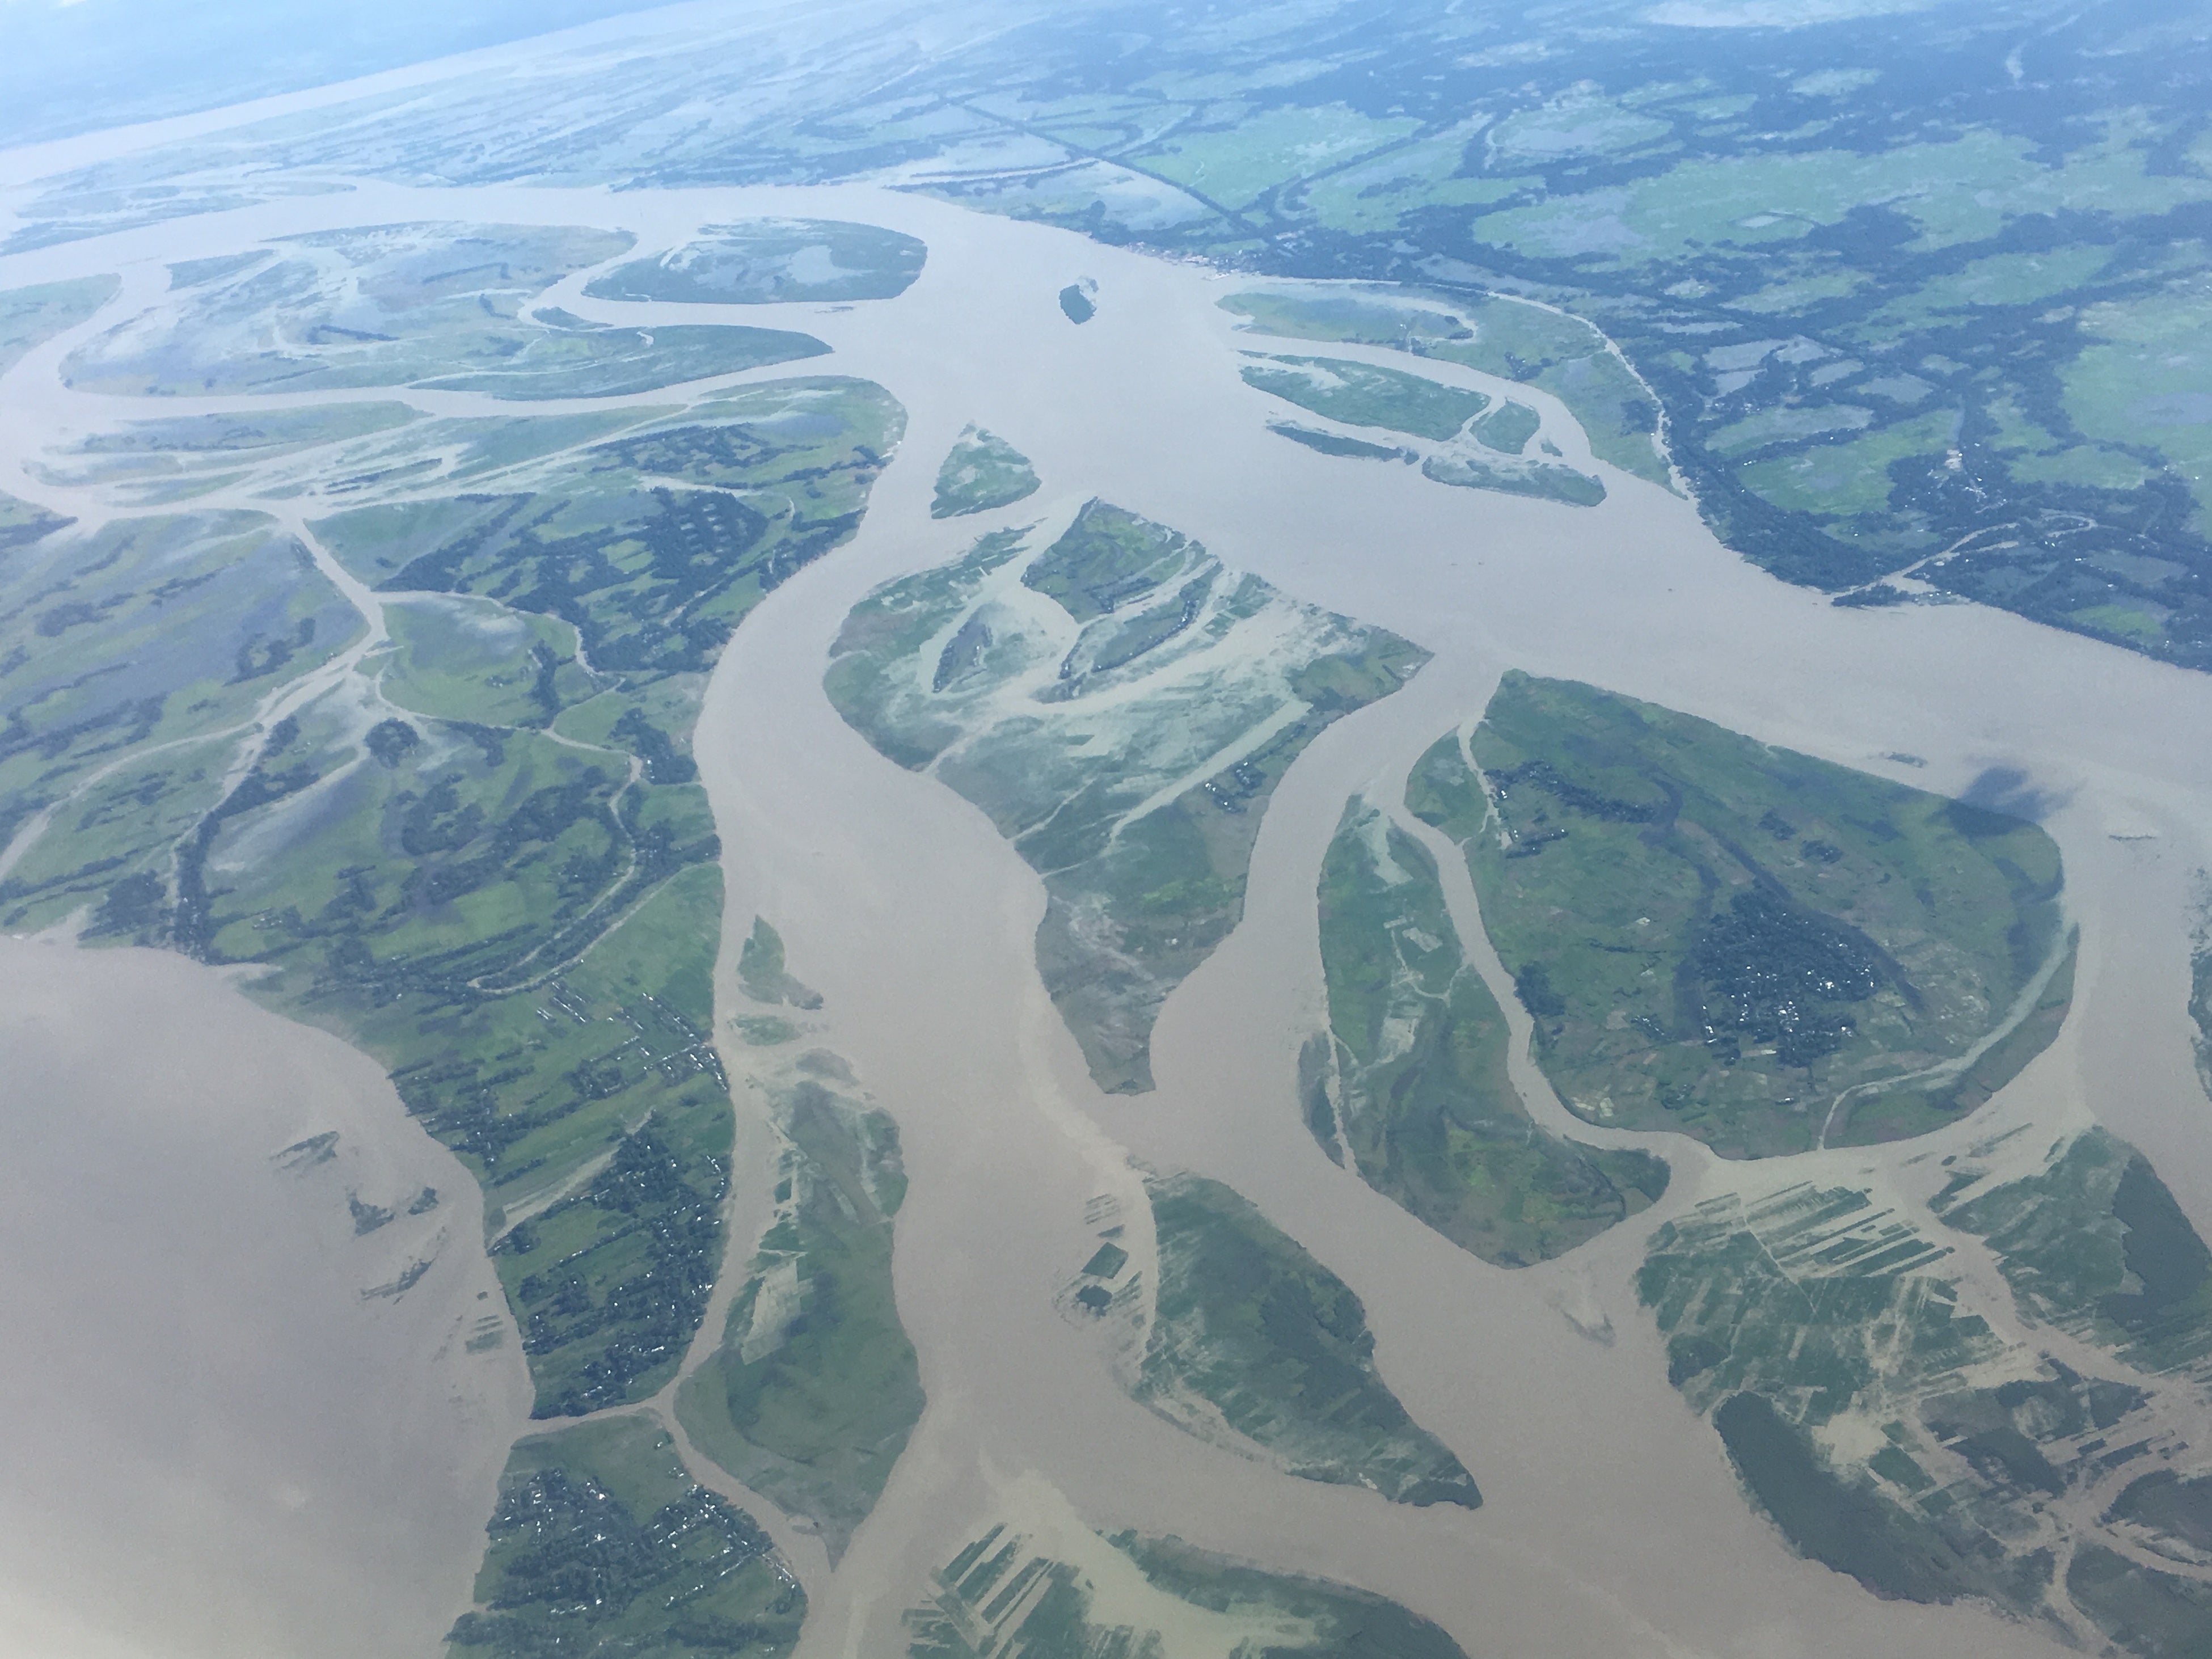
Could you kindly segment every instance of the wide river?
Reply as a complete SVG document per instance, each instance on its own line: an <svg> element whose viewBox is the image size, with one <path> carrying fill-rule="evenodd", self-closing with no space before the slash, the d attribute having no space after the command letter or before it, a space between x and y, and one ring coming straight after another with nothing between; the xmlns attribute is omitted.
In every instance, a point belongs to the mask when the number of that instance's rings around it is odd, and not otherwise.
<svg viewBox="0 0 2212 1659"><path fill-rule="evenodd" d="M0 286L220 253L261 235L403 219L565 222L634 229L649 247L751 214L864 219L910 231L930 246L922 276L899 299L834 311L814 306L750 308L740 320L802 327L831 343L799 372L843 372L883 383L909 415L856 539L779 587L743 625L713 678L696 746L726 847L726 991L736 938L758 912L781 929L793 973L823 993L833 1045L900 1123L913 1184L896 1233L900 1310L921 1352L929 1409L877 1511L835 1572L798 1555L817 1612L803 1659L893 1654L902 1612L1024 1476L1051 1483L1091 1525L1160 1533L1386 1593L1446 1626L1475 1659L1492 1655L1739 1656L1769 1659L1840 1653L1973 1658L2057 1651L2037 1633L1970 1608L1888 1604L1794 1555L1741 1496L1724 1453L1668 1384L1656 1336L1629 1288L1650 1229L1741 1174L1680 1141L1662 1205L1559 1261L1522 1272L1486 1266L1328 1163L1298 1121L1296 1051L1322 1016L1314 894L1321 859L1347 794L1392 799L1412 759L1475 714L1508 667L1584 679L1922 787L1964 791L1993 768L2029 779L2063 852L2084 935L2075 1010L2061 1040L1973 1124L1913 1146L1916 1153L1978 1133L1994 1116L2059 1121L2085 1103L2155 1160L2199 1227L2212 1232L2212 1139L2185 1010L2189 937L2212 821L2212 681L1972 605L1840 611L1719 547L1686 502L1609 473L1594 510L1447 488L1407 468L1320 457L1266 430L1264 395L1243 386L1230 277L886 190L625 191L363 187L0 260ZM60 946L14 946L0 966L50 1008L35 1087L17 1067L21 1019L1 1028L0 1127L9 1135L7 1303L42 1299L42 1364L0 1367L47 1481L32 1498L86 1534L135 1512L137 1533L112 1530L57 1576L64 1526L40 1530L0 1507L0 1619L33 1608L56 1653L417 1652L464 1602L489 1483L518 1425L513 1350L457 1382L446 1377L475 1280L387 1308L362 1303L360 1275L297 1269L289 1319L254 1275L283 1247L243 1248L229 1203L177 1197L181 1169L212 1194L276 1193L269 1154L342 1121L297 1104L300 1079L327 1067L360 1091L345 1133L392 1167L428 1170L442 1156L330 1039L276 1022L209 973ZM1197 538L1297 597L1396 630L1436 654L1406 690L1340 722L1310 747L1277 793L1255 854L1240 930L1170 1000L1156 1042L1151 1096L1103 1097L1037 981L1042 886L983 817L937 783L879 758L830 708L820 689L825 653L850 606L884 580L957 554L977 532L1100 495ZM1189 1168L1233 1183L1363 1297L1380 1364L1408 1408L1460 1455L1486 1493L1478 1511L1411 1510L1353 1490L1302 1483L1188 1437L1132 1403L1095 1330L1053 1310L1095 1240L1085 1205L1100 1194L1141 1214L1138 1168ZM297 1565L248 1557L262 1533L239 1522L202 1600L249 1595L272 1631L298 1629L333 1582L360 1599L435 1604L349 1647L329 1638L218 1647L111 1606L137 1576L194 1571L164 1504L223 1503L228 1480L310 1486L276 1468L324 1421L351 1528L282 1534ZM956 434L980 422L1030 454L1045 481L1018 507L951 525L927 517L933 473ZM1 388L4 465L142 404L63 392L52 368L67 342L35 353ZM270 1346L247 1387L234 1372L183 1366L147 1305L187 1294L216 1332L245 1328ZM196 1020L257 1025L244 1069L184 1044ZM623 306L556 296L605 320L729 320L714 307ZM1850 1176L1899 1155L1839 1152L1795 1161L1791 1177ZM419 1524L454 1558L432 1568L374 1541ZM456 1169L440 1188L457 1258L475 1223ZM551 413L569 407L410 396L437 412ZM1065 284L1097 282L1098 313L1071 326L1054 301ZM125 1025L160 1057L134 1069L105 1042ZM380 1370L337 1341L384 1330ZM192 1053L224 1084L185 1088ZM1565 1122L1523 1063L1533 1106ZM0 486L64 503L11 471ZM163 413L243 401L163 399Z"/></svg>

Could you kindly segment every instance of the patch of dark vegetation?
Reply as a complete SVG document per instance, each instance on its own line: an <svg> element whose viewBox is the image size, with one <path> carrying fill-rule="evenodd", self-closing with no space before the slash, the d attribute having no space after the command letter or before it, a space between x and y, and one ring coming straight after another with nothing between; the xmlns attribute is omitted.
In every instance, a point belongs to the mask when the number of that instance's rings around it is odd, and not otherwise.
<svg viewBox="0 0 2212 1659"><path fill-rule="evenodd" d="M1449 736L1413 769L1407 804L1464 847L1489 934L1536 1024L1534 1053L1564 1096L1587 1117L1633 1127L1680 1127L1730 1156L1756 1156L1921 1133L1986 1100L2055 1036L2072 989L2056 845L2032 823L1768 746L1688 717L1578 685L1507 674L1471 743L1480 776ZM1998 1039L1966 1064L1973 1043L2000 1027Z"/></svg>
<svg viewBox="0 0 2212 1659"><path fill-rule="evenodd" d="M1152 1336L1142 1364L1138 1397L1158 1412L1200 1432L1213 1413L1305 1479L1370 1486L1395 1501L1418 1505L1447 1503L1473 1509L1482 1502L1474 1481L1450 1451L1416 1424L1375 1371L1364 1306L1352 1291L1238 1195L1221 1184L1186 1176L1150 1183L1160 1257Z"/></svg>
<svg viewBox="0 0 2212 1659"><path fill-rule="evenodd" d="M1352 802L1324 860L1320 892L1322 956L1334 1043L1301 1061L1308 1116L1323 1146L1376 1188L1463 1248L1501 1266L1526 1266L1560 1254L1645 1207L1664 1192L1670 1173L1665 1162L1637 1150L1598 1151L1544 1133L1530 1117L1507 1072L1508 1030L1503 1012L1465 956L1446 907L1436 865L1424 847L1364 801ZM1534 1012L1556 1002L1539 965L1517 988Z"/></svg>
<svg viewBox="0 0 2212 1659"><path fill-rule="evenodd" d="M1815 1455L1807 1437L1758 1395L1740 1392L1721 1404L1712 1419L1750 1492L1800 1553L1858 1581L1880 1595L1923 1602L1943 1602L1988 1591L1992 1570L2003 1564L1961 1554L1942 1531L1833 1474Z"/></svg>
<svg viewBox="0 0 2212 1659"><path fill-rule="evenodd" d="M752 1517L696 1486L675 1456L669 1437L642 1418L620 1418L566 1432L524 1439L511 1454L488 1530L489 1549L476 1581L474 1608L457 1620L447 1638L453 1654L496 1659L544 1659L550 1655L607 1659L635 1655L776 1656L790 1651L805 1615L805 1599Z"/></svg>

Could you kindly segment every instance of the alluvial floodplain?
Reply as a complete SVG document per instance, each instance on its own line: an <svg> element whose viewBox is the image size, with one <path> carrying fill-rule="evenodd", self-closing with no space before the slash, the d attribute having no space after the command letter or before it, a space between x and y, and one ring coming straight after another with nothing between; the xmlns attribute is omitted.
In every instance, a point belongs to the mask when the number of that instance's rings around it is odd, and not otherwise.
<svg viewBox="0 0 2212 1659"><path fill-rule="evenodd" d="M2175 1067L2155 1043L2116 1073L2115 1125L2166 1175L2179 1206L2205 1197L2176 1148L2193 1089L2178 968L2171 982L2128 976L2096 919L2129 894L2175 890L2125 862L2146 825L2186 863L2195 750L2142 736L2152 707L2188 724L2203 717L2197 694L2139 662L2106 674L2081 643L1960 609L1906 614L1832 611L1762 579L1722 553L1690 508L1617 467L1603 472L1605 498L1587 507L1492 490L1443 489L1413 468L1370 465L1288 442L1269 429L1285 405L1245 381L1219 286L1201 274L925 201L872 191L702 191L663 220L657 193L447 192L374 186L345 215L397 224L605 223L657 248L757 210L778 218L874 219L924 238L931 257L908 289L852 313L762 317L832 349L817 380L837 433L813 427L821 409L750 382L724 422L701 400L721 394L658 386L526 420L472 395L388 382L420 400L416 420L345 436L323 459L270 453L252 461L256 481L215 483L206 510L248 509L253 494L416 469L430 482L408 513L349 516L367 504L325 495L293 529L295 497L269 495L290 535L303 531L331 556L320 580L393 585L376 605L401 619L363 656L391 706L343 718L305 705L200 865L211 918L233 938L293 941L286 976L344 970L285 914L319 927L331 910L299 903L271 852L331 832L320 815L336 763L279 799L313 754L337 755L376 805L380 835L404 836L419 805L417 866L474 865L465 840L478 769L540 768L556 835L496 849L544 873L556 897L515 904L514 926L542 928L601 916L578 888L562 912L558 881L619 878L621 837L664 824L687 860L556 981L525 962L486 965L507 1026L480 1034L501 1060L440 1105L453 1123L497 1122L504 1101L548 1094L592 1104L527 1125L549 1161L497 1194L509 1238L611 1218L605 1273L576 1273L585 1301L659 1314L696 1259L738 1293L782 1267L738 1226L668 1267L622 1252L696 1237L701 1216L768 1218L787 1170L775 1157L738 1163L704 1131L710 1114L730 1124L714 1039L739 1033L749 1054L796 1066L799 1024L817 1016L794 1000L738 1002L744 940L772 917L790 958L775 971L823 998L819 1017L896 1126L908 1187L875 1215L836 1179L815 1180L811 1217L792 1211L793 1259L882 1273L871 1252L890 1230L889 1281L922 1398L906 1450L884 1479L833 1574L808 1585L808 1634L826 1650L896 1651L949 1547L987 1530L987 1467L1036 1468L1094 1538L1177 1534L1215 1571L1223 1556L1274 1575L1352 1585L1430 1620L1468 1645L1546 1636L1596 1650L1741 1644L1760 1632L1906 1654L2037 1651L2042 1638L1965 1604L1948 1608L1875 1601L1847 1577L1794 1553L1746 1498L1720 1431L1686 1433L1653 1321L1629 1290L1653 1231L1717 1198L1733 1174L1664 1118L1656 1129L1575 1120L1522 1060L1533 1017L1491 943L1492 906L1471 900L1464 872L1425 842L1462 958L1504 1025L1507 1079L1529 1121L1559 1142L1623 1153L1644 1133L1677 1171L1648 1212L1621 1213L1559 1258L1507 1270L1332 1164L1303 1124L1295 1059L1304 1040L1334 1019L1316 895L1348 800L1404 799L1405 781L1437 737L1484 708L1502 668L1516 665L1626 694L1896 783L1893 751L1927 757L1926 778L1948 799L2014 766L2027 782L1992 803L2040 812L2063 848L2084 926L2063 1030L1990 1109L2055 1114L2075 1066L2112 1051L2096 1047L2124 1007L2172 993ZM1244 823L1196 859L1164 865L1136 898L1159 897L1166 940L1193 917L1206 946L1127 1006L1141 1009L1146 1074L1155 1087L1103 1099L1091 1073L1133 1080L1139 1051L1077 1039L1110 1028L1082 1006L1081 957L1042 964L1037 932L1054 899L1054 879L1092 872L1054 857L1031 858L1021 807L1081 828L1092 805L1022 756L1130 751L1103 721L1026 752L1004 736L1019 717L1052 724L1112 679L1115 630L1182 621L1176 599L1218 560L1206 604L1242 590L1265 600L1251 616L1221 614L1231 647L1213 660L1237 672L1193 681L1225 708L1249 676L1279 701L1301 690L1237 641L1255 619L1338 632L1341 661L1380 655L1306 734ZM1304 1479L1206 1443L1129 1399L1108 1350L1113 1333L1052 1310L1088 1263L1105 1274L1097 1230L1074 1219L1104 1193L1119 1192L1127 1226L1114 1278L1159 1271L1161 1234L1127 1154L1172 1182L1216 1180L1242 1194L1304 1284L1340 1286L1360 1308L1374 1376L1409 1420L1481 1482L1484 1504L1395 1504L1352 1482ZM705 1358L730 1334L708 1302L681 1301L675 1323L595 1323L565 1278L540 1278L571 1245L524 1273L594 1404L711 1377ZM988 622L948 654L975 597L950 594L948 572L993 590L1049 647L1018 682L1023 696L1065 684L1081 693L960 710L952 746L1001 733L1005 763L963 776L915 775L876 746L884 733L934 740L922 714L969 695L1018 629ZM935 480L970 424L1003 434L1042 482L1034 496L981 508L964 525L930 525ZM855 510L816 501L866 475L867 514L808 544L811 556L738 571L726 610L684 573L687 523L719 546L742 540L756 513L770 526L749 545L786 547ZM1166 764L1091 828L1219 811L1220 747ZM781 477L733 464L683 426L742 428L777 446L810 433L848 458L815 477L819 459L791 457ZM864 651L848 636L832 671L833 707L817 690L840 629L880 621L894 639L889 595L946 603L936 633ZM1513 392L1565 460L1605 468L1595 417L1585 428L1539 378ZM2077 1557L2080 1608L2111 1607L2149 1567L2124 1553ZM1987 1126L1948 1103L1917 1146L1954 1156ZM103 484L22 481L33 512L79 513ZM885 1445L850 1400L813 1400L844 1447ZM794 1487L723 1500L763 1519L824 1507ZM556 495L555 520L501 520L465 497ZM1844 1188L1839 1158L1889 1167L1912 1150L1817 1153L1820 1191ZM569 301L570 316L635 329L637 301ZM501 1074L572 1027L604 1047L548 1049L527 1083ZM921 342L957 333L975 353L964 368L926 362ZM1157 562L1172 574L1102 599L1098 580ZM848 725L861 669L881 670L890 690ZM634 1334L649 1363L625 1376L601 1352ZM1636 1522L1655 1493L1684 1523L1656 1534ZM497 740L501 758L453 722L473 699L496 716L468 720ZM1505 456L1511 425L1467 439L1468 454ZM1088 321L1072 328L1054 298L1062 286L1086 297ZM618 1119L632 1161L594 1168ZM135 926L163 921L163 899L143 882ZM712 1486L714 1455L692 1436L691 1478ZM2186 1501L2139 1492L2130 1509L2157 1517ZM177 474L205 483L233 467L179 459ZM1086 539L1045 559L1094 501ZM330 198L286 204L284 234ZM2047 681L2097 689L2063 708ZM902 408L902 439L863 385ZM381 916L404 890L396 878L363 915ZM826 1142L807 1151L818 1171L844 1155ZM2185 1607L2187 1594L2154 1584L2157 1607ZM627 682L619 696L586 695L605 673ZM41 391L82 423L91 405ZM606 481L604 500L555 476ZM741 1128L775 1109L742 1099ZM395 914L393 927L433 927L437 918ZM2025 640L2052 666L2027 676ZM624 817L659 797L667 818ZM589 1089L618 1079L631 1104ZM678 1132L687 1146L661 1139L669 1163L647 1139ZM693 708L703 709L697 744L686 744Z"/></svg>

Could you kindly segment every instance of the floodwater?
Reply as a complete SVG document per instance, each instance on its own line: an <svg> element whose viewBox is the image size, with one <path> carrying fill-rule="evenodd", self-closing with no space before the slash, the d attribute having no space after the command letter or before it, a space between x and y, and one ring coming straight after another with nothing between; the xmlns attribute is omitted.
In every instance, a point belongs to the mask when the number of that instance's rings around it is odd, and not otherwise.
<svg viewBox="0 0 2212 1659"><path fill-rule="evenodd" d="M10 1425L7 1477L0 1481L0 1629L7 1652L65 1659L289 1659L429 1652L465 1597L503 1450L529 1409L519 1347L482 1247L481 1201L461 1166L413 1125L378 1066L343 1043L259 1008L216 972L155 951L90 951L43 939L0 941L0 1416ZM349 1195L393 1217L358 1234ZM402 1295L376 1293L426 1260L430 1265ZM409 1215L427 1187L437 1203Z"/></svg>
<svg viewBox="0 0 2212 1659"><path fill-rule="evenodd" d="M1394 799L1407 766L1438 734L1476 715L1504 668L1584 678L1842 763L1954 792L2003 767L2031 779L2066 855L2083 950L2075 1015L2059 1042L1946 1148L2006 1112L2057 1123L2086 1105L2151 1154L2199 1226L2212 1231L2212 1154L2184 1014L2188 932L2212 802L2212 681L1970 605L1845 611L1762 575L1715 544L1687 503L1616 473L1595 510L1444 488L1404 467L1322 457L1265 431L1269 401L1238 380L1228 278L884 190L416 190L381 185L106 238L0 262L0 283L221 252L275 232L426 217L628 226L652 249L745 213L866 218L924 237L930 262L906 295L840 312L808 305L748 307L736 320L808 329L837 350L781 373L849 373L879 380L907 406L908 429L856 540L778 588L739 631L712 680L696 747L725 846L729 949L758 911L782 930L793 973L825 994L828 1038L900 1124L912 1185L898 1223L897 1289L931 1405L880 1505L833 1576L818 1557L799 1562L816 1608L802 1659L897 1652L900 1613L1012 1486L1040 1478L1096 1528L1133 1527L1385 1593L1443 1624L1472 1655L1993 1656L2057 1651L2037 1632L1974 1610L1888 1604L1790 1553L1741 1497L1716 1437L1680 1404L1629 1282L1648 1231L1736 1173L1679 1140L1663 1204L1554 1264L1512 1273L1467 1256L1323 1158L1299 1123L1292 1085L1297 1046L1322 1017L1313 897L1322 854L1349 793ZM878 581L950 557L977 533L1094 494L1172 525L1298 597L1397 630L1437 653L1410 686L1326 732L1284 779L1256 844L1244 925L1167 1005L1155 1038L1155 1094L1103 1098L1037 981L1030 949L1042 888L975 808L880 758L833 713L819 689L827 647L849 606ZM1099 1334L1061 1319L1050 1302L1091 1249L1085 1203L1105 1193L1141 1212L1135 1160L1229 1181L1348 1281L1366 1303L1384 1376L1481 1483L1482 1510L1415 1510L1286 1477L1188 1438L1121 1392ZM102 1267L112 1217L168 1203L176 1158L132 1160L121 1118L114 1169L46 1127L69 1179L114 1182L109 1206L78 1206L39 1229L50 1262L7 1295L143 1294L155 1268ZM425 1313L356 1376L270 1338L268 1421L380 1422L435 1384L445 1330ZM1034 459L1045 489L1013 509L942 525L926 516L936 465L970 421L1000 433ZM125 1061L97 1050L124 969L46 975L71 1100L140 1098L92 1082ZM64 339L9 377L10 436L244 400L92 398L53 383ZM384 1442L392 1507L452 1486L453 1444L473 1471L493 1466L514 1419L483 1407L453 1443ZM210 1081L205 1139L262 1179L285 1085L255 1071L269 1128ZM0 1534L0 1580L65 1619L91 1609L15 1527ZM135 1401L88 1392L74 1407L81 1439L119 1465L145 1455ZM52 1317L54 1367L81 1375L146 1354L143 1344ZM362 1587L397 1583L378 1547L325 1534L311 1570ZM731 320L724 308L584 301L576 277L554 300L605 320ZM218 1501L277 1453L252 1438L185 1471ZM226 1553L242 1605L296 1621L317 1603ZM175 1432L228 1419L221 1387L167 1368ZM431 1304L362 1309L344 1274L329 1278L313 1339ZM191 1551L156 1513L134 1547L87 1556L167 1571ZM228 1236L200 1212L174 1223L179 1259L227 1262ZM180 965L146 980L147 1025L206 981ZM549 413L569 407L406 394L436 413ZM1826 1152L1802 1162L1823 1179L1926 1151ZM455 1527L437 1584L451 1616L473 1547ZM1072 326L1054 296L1084 276L1099 283L1096 319ZM0 454L0 487L80 509L16 474ZM1523 1062L1532 1108L1567 1121ZM489 1508L488 1476L456 1497ZM41 1378L10 1360L7 1388Z"/></svg>

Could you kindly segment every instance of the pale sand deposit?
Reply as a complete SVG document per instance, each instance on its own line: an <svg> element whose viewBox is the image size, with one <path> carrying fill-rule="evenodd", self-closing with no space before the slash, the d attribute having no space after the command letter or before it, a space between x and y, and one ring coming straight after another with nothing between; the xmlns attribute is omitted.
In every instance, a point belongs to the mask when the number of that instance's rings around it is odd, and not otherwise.
<svg viewBox="0 0 2212 1659"><path fill-rule="evenodd" d="M641 192L410 189L367 184L357 193L216 216L0 261L5 284L226 250L273 232L427 217L627 226L648 253L702 224L758 213L867 219L924 237L930 263L902 297L835 313L811 306L747 307L737 321L808 329L837 352L779 373L844 372L879 380L908 406L908 433L855 542L780 587L738 633L712 682L698 751L726 850L728 963L757 911L778 920L799 974L826 995L824 1036L899 1121L913 1187L898 1223L897 1286L932 1405L878 1508L833 1577L811 1570L806 1656L896 1653L901 1612L997 1500L988 1471L1041 1474L1094 1527L1132 1526L1387 1593L1447 1626L1473 1654L1998 1656L2054 1651L2039 1634L1975 1610L1888 1604L1791 1553L1740 1494L1717 1437L1681 1405L1628 1282L1650 1227L1731 1179L1702 1152L1670 1142L1677 1182L1661 1207L1552 1266L1515 1273L1467 1256L1322 1158L1299 1123L1291 1085L1297 1044L1321 1018L1313 888L1344 799L1364 787L1384 799L1434 737L1476 714L1505 666L1586 678L1836 760L1955 790L1992 764L2016 765L2051 793L2085 942L2075 1017L2063 1039L1990 1109L2066 1118L2081 1100L2152 1155L2201 1228L2212 1223L2212 1164L2184 1015L2188 882L2212 817L2212 681L1972 606L1845 612L1765 576L1715 544L1689 505L1614 472L1605 506L1586 510L1438 486L1406 468L1319 457L1265 430L1278 405L1240 381L1225 278L872 188ZM1243 927L1170 1000L1156 1035L1156 1095L1102 1100L1037 981L1030 949L1042 887L975 808L880 758L830 710L819 686L827 647L850 605L882 580L948 559L979 531L1038 517L1094 493L1175 526L1297 598L1395 629L1437 653L1410 687L1326 732L1285 778L1259 836ZM1383 1372L1416 1416L1463 1457L1489 1500L1480 1512L1396 1509L1365 1493L1294 1480L1191 1440L1126 1398L1099 1338L1054 1313L1052 1300L1096 1243L1083 1207L1102 1191L1133 1201L1129 1153L1235 1184L1365 1298ZM24 445L131 415L353 398L118 399L67 394L52 380L67 341L34 353L14 377L3 486L73 512L106 508L21 475ZM1002 434L1034 460L1044 488L1013 508L947 526L927 518L936 465L969 422ZM28 1288L68 1296L100 1244L81 1216ZM606 320L730 320L722 308L582 301L575 278L555 299ZM406 393L436 413L551 413L570 407ZM441 1338L428 1330L380 1352L422 1387ZM1097 317L1072 327L1053 296L1080 276L1098 281ZM1886 1167L1909 1152L1819 1153L1821 1170ZM394 1455L401 1490L445 1480L444 1463ZM70 1018L103 1019L100 995L58 987ZM1617 1333L1605 1347L1558 1311L1562 1302ZM1926 771L1900 771L1877 757L1897 749L1928 757ZM1570 1127L1523 1066L1534 1109ZM740 1170L745 1200L771 1176Z"/></svg>

